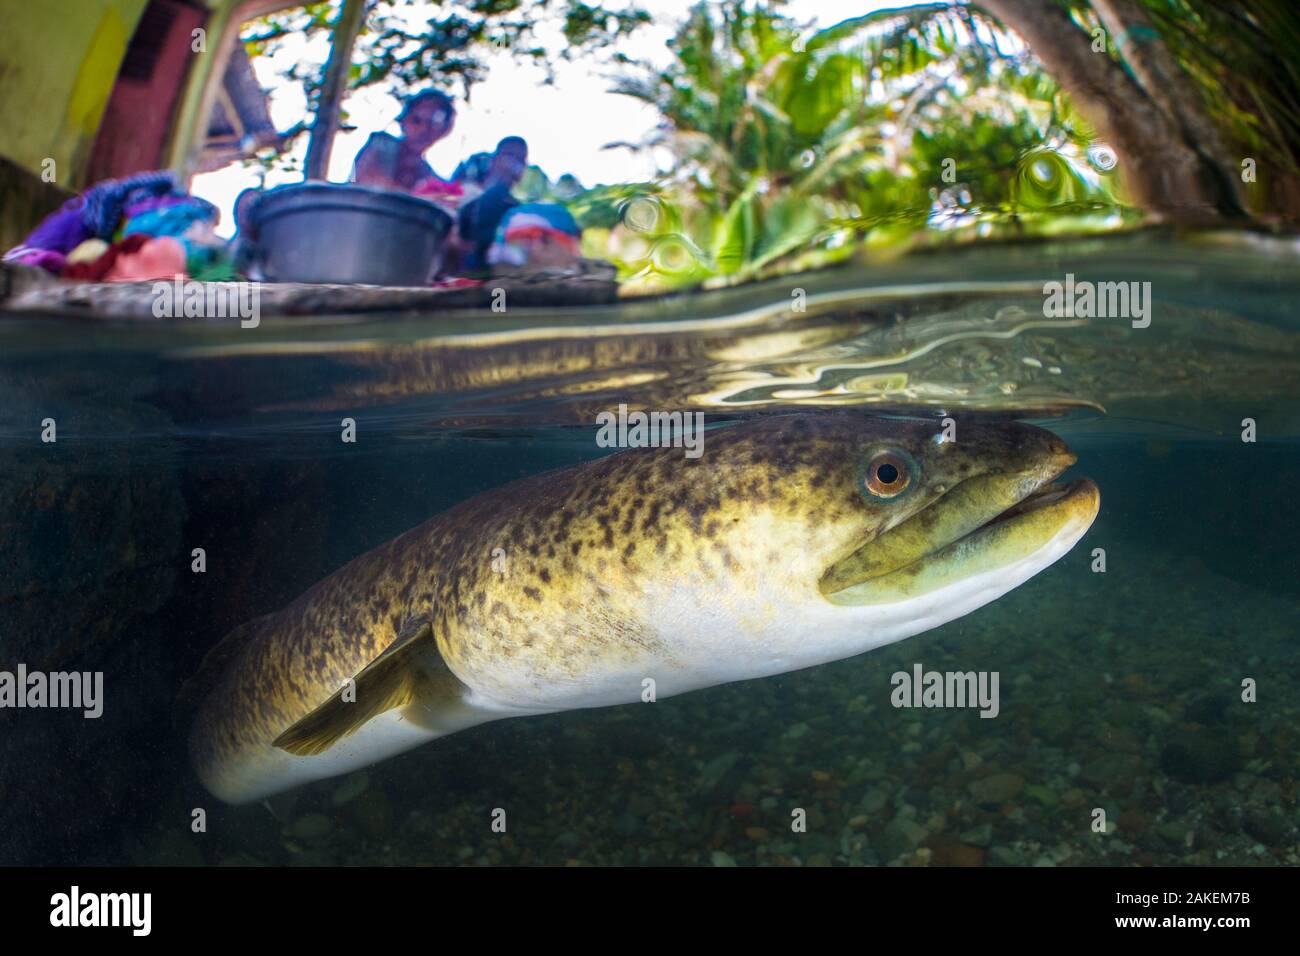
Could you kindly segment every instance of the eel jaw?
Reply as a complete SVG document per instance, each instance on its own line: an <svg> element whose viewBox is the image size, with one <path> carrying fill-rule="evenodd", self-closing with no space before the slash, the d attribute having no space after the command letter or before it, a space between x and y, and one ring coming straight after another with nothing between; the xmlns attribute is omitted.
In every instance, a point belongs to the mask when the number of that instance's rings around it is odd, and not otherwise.
<svg viewBox="0 0 1300 956"><path fill-rule="evenodd" d="M829 603L853 606L888 604L915 598L973 576L1015 566L1032 565L1031 575L1061 557L1086 531L1098 513L1100 498L1097 486L1087 478L1059 485L1050 481L1073 462L1075 456L1063 455L1035 473L985 476L962 483L929 507L944 510L892 541L916 516L828 568L818 586ZM992 507L971 507L982 499L994 502ZM954 497L945 509L944 501Z"/></svg>

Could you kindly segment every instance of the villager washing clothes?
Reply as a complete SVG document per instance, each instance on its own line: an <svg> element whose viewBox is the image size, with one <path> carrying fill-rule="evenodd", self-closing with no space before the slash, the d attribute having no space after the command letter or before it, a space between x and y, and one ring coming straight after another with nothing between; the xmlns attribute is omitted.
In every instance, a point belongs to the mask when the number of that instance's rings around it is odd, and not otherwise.
<svg viewBox="0 0 1300 956"><path fill-rule="evenodd" d="M579 255L581 232L572 216L563 206L553 203L521 203L511 194L527 167L527 144L520 136L508 136L500 141L492 154L477 153L459 166L452 177L467 195L476 190L477 196L462 206L458 216L458 228L463 250L462 266L470 271L492 266L562 267L572 263Z"/></svg>
<svg viewBox="0 0 1300 956"><path fill-rule="evenodd" d="M456 117L454 103L442 92L426 91L408 99L398 119L402 137L380 132L371 135L354 162L353 183L401 190L431 201L455 215L456 227L444 264L444 272L478 273L495 265L554 267L569 265L578 257L581 233L571 215L560 205L535 203L523 210L512 192L528 167L528 143L520 136L508 136L499 141L493 153L478 152L459 164L449 180L437 176L422 154L451 131ZM523 214L526 219L514 224L516 214Z"/></svg>
<svg viewBox="0 0 1300 956"><path fill-rule="evenodd" d="M422 155L452 130L455 120L455 108L449 97L439 91L426 91L408 99L398 119L402 135L398 137L381 131L371 135L356 158L351 180L359 184L416 193L423 189L433 189L443 183Z"/></svg>
<svg viewBox="0 0 1300 956"><path fill-rule="evenodd" d="M270 246L328 263L330 250L346 247L349 237L366 248L347 252L354 259L380 254L362 236L368 227L387 235L386 221L352 220L337 233L324 234L305 225L292 227L289 240L265 235L271 198L297 188L319 192L294 208L314 213L332 208L335 192L349 187L320 183L246 190L235 201L236 236L228 244L214 234L220 213L210 202L186 193L172 171L147 172L99 183L54 212L16 248L5 254L5 261L38 267L66 279L102 282L182 278L221 281L244 277L255 280L364 282L401 285L458 281L511 269L567 269L580 259L581 229L567 209L556 203L522 202L514 193L528 168L529 146L521 136L502 137L492 152L475 153L457 165L449 180L437 175L423 154L449 134L457 118L452 98L439 91L423 91L406 100L397 119L401 134L373 132L355 158L351 182L385 194L399 193L431 204L442 212L445 236L434 231L440 214L427 206L402 213L428 219L433 246L422 278L418 261L398 279L336 278L328 265L310 280L286 276L269 267L265 254ZM354 190L353 203L362 203L361 216L385 216L370 210L370 199ZM328 246L303 252L313 239Z"/></svg>
<svg viewBox="0 0 1300 956"><path fill-rule="evenodd" d="M527 143L520 137L512 136L501 140L493 154L476 154L457 168L454 180L468 185L477 195L460 209L457 219L458 233L462 243L464 267L471 270L481 270L487 263L487 253L495 238L498 227L509 210L520 204L510 193L527 168Z"/></svg>

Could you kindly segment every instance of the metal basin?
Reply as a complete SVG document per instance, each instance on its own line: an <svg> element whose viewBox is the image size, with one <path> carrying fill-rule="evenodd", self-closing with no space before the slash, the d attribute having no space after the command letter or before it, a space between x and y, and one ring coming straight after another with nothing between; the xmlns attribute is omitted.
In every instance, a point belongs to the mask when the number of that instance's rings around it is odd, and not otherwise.
<svg viewBox="0 0 1300 956"><path fill-rule="evenodd" d="M440 266L447 237L452 225L451 217L432 203L403 193L350 184L308 183L278 187L260 196L250 214L252 229L256 235L262 272L269 281L316 283L354 283L413 286L426 284Z"/></svg>

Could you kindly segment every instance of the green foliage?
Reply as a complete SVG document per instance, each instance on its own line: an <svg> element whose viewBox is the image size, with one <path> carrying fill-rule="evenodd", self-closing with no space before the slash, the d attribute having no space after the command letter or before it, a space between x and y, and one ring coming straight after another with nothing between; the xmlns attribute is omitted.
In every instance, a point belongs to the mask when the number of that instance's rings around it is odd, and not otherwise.
<svg viewBox="0 0 1300 956"><path fill-rule="evenodd" d="M608 48L650 20L649 14L637 8L614 11L574 0L460 0L438 4L436 15L415 26L408 19L410 4L402 0L373 0L354 48L348 83L349 92L383 83L397 97L420 89L460 87L465 93L486 76L485 53L500 48L549 69L553 63ZM250 57L272 55L287 37L311 39L330 36L343 6L340 0L310 3L246 22L241 39ZM303 87L311 114L287 132L283 148L287 149L296 137L311 128L323 80L324 61L294 63L282 75ZM565 43L559 50L549 50L537 43L537 25L549 16L560 16Z"/></svg>
<svg viewBox="0 0 1300 956"><path fill-rule="evenodd" d="M673 166L654 182L604 185L584 190L574 181L552 183L534 167L516 190L524 200L565 202L586 230L585 250L615 260L622 276L654 288L717 278L726 281L835 261L868 246L1111 227L1137 218L1115 182L1113 155L1024 45L974 6L942 2L879 12L815 30L784 14L782 0L700 0L669 42L674 61L664 70L615 56L625 66L614 90L655 107L663 121L653 135L633 149L668 148ZM1300 174L1300 22L1281 0L1138 0L1237 151ZM379 0L359 40L351 86L387 83L397 92L426 85L472 84L482 78L482 52L492 45L544 63L611 47L650 18L643 10L615 11L573 0L473 0L445 4L417 30L399 16L397 0ZM261 20L244 36L251 56L266 52L290 33L310 36L330 28L339 4L321 2ZM539 48L533 28L540 14L562 14L564 50ZM1098 21L1086 0L1057 0L1086 29ZM319 65L290 70L314 101ZM1061 42L1088 42L1087 29Z"/></svg>
<svg viewBox="0 0 1300 956"><path fill-rule="evenodd" d="M1264 158L1294 173L1300 173L1300 23L1293 1L1263 0L1139 0L1166 43L1192 79L1208 108L1234 145L1248 155Z"/></svg>
<svg viewBox="0 0 1300 956"><path fill-rule="evenodd" d="M639 242L622 242L616 229L606 254L616 259L623 273L652 287L711 276L740 279L779 269L820 264L847 256L863 243L893 242L927 235L947 237L1040 229L1057 210L1074 225L1113 221L1123 210L1104 162L1094 161L1093 132L1023 47L986 17L964 6L943 3L879 12L811 32L769 4L732 0L696 4L671 45L676 61L662 73L645 64L617 83L616 91L653 105L664 117L660 130L639 148L669 147L676 165L661 181L643 187L670 214L654 227L621 225L621 231L638 233ZM664 239L699 251L695 266L665 274L654 253Z"/></svg>

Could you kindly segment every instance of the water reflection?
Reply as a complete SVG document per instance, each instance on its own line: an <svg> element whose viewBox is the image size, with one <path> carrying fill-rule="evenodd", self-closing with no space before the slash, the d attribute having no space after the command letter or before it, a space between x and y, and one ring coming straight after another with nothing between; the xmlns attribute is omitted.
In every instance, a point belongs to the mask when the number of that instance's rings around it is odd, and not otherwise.
<svg viewBox="0 0 1300 956"><path fill-rule="evenodd" d="M266 320L258 331L209 324L138 327L130 335L75 323L4 325L16 373L58 353L61 367L41 379L40 388L53 395L94 380L106 395L126 388L187 427L228 421L236 430L260 428L287 415L363 412L417 430L494 425L590 424L598 412L623 402L633 409L699 410L735 415L794 406L864 406L939 414L955 408L1041 416L1083 409L1157 420L1230 428L1238 406L1259 417L1274 400L1294 398L1300 377L1300 341L1294 304L1300 285L1293 246L1283 241L1219 234L1174 243L1166 233L1141 234L1053 244L1014 244L874 261L725 290L626 301L610 308L511 310L505 314L373 315ZM1150 328L1138 328L1122 318L1056 318L1045 315L1043 286L1068 274L1087 279L1149 282L1154 303ZM1272 434L1300 425L1284 419L1271 422ZM81 367L77 356L99 356Z"/></svg>

